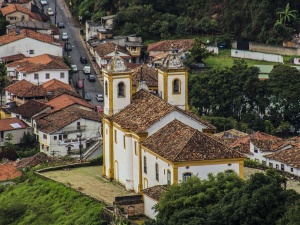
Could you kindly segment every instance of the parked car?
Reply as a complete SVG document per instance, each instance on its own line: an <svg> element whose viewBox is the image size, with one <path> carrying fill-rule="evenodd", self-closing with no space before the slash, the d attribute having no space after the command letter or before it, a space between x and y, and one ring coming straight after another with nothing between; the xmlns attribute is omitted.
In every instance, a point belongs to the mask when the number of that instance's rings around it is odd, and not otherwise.
<svg viewBox="0 0 300 225"><path fill-rule="evenodd" d="M81 56L80 58L80 62L84 64L88 63L87 62L87 58L85 56Z"/></svg>
<svg viewBox="0 0 300 225"><path fill-rule="evenodd" d="M77 65L73 64L72 63L71 68L74 73L78 72L78 70Z"/></svg>
<svg viewBox="0 0 300 225"><path fill-rule="evenodd" d="M77 88L82 89L84 87L84 83L83 80L79 79L76 81L76 84Z"/></svg>
<svg viewBox="0 0 300 225"><path fill-rule="evenodd" d="M92 100L90 92L89 94L87 91L84 95L84 99L87 101L91 101Z"/></svg>
<svg viewBox="0 0 300 225"><path fill-rule="evenodd" d="M65 43L64 46L64 50L67 51L72 51L72 47L70 43Z"/></svg>
<svg viewBox="0 0 300 225"><path fill-rule="evenodd" d="M89 74L88 79L90 82L95 82L96 80L96 79L94 75L90 75Z"/></svg>
<svg viewBox="0 0 300 225"><path fill-rule="evenodd" d="M48 16L53 16L54 14L53 10L51 9L53 8L47 8L46 12Z"/></svg>
<svg viewBox="0 0 300 225"><path fill-rule="evenodd" d="M96 100L99 102L103 102L104 100L103 95L101 94L97 94L96 96Z"/></svg>
<svg viewBox="0 0 300 225"><path fill-rule="evenodd" d="M84 66L83 69L84 74L90 74L91 72L91 67L89 66Z"/></svg>
<svg viewBox="0 0 300 225"><path fill-rule="evenodd" d="M69 39L68 34L65 32L63 32L62 35L62 40L64 40L64 41Z"/></svg>
<svg viewBox="0 0 300 225"><path fill-rule="evenodd" d="M58 22L57 25L58 28L65 28L65 26L63 22Z"/></svg>
<svg viewBox="0 0 300 225"><path fill-rule="evenodd" d="M47 5L48 4L47 0L40 0L40 4L43 5Z"/></svg>
<svg viewBox="0 0 300 225"><path fill-rule="evenodd" d="M102 106L98 105L96 106L95 107L95 112L102 113L103 113L103 109Z"/></svg>

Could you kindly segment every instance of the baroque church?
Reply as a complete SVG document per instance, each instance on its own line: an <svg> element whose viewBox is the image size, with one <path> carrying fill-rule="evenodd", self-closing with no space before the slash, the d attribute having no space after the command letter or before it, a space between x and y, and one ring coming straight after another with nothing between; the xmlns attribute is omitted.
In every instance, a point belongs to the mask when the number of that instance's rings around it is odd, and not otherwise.
<svg viewBox="0 0 300 225"><path fill-rule="evenodd" d="M140 193L149 188L164 185L169 185L184 182L193 175L205 180L210 172L214 174L225 171L237 173L242 179L244 172L244 156L236 151L229 149L223 144L212 137L215 127L206 121L190 112L188 104L188 70L174 52L170 53L158 70L158 90L156 94L150 92L142 75L135 94L132 87L132 70L128 68L116 49L114 55L106 68L102 69L104 81L104 104L103 127L103 169L102 174L106 177L119 183L127 189Z"/></svg>

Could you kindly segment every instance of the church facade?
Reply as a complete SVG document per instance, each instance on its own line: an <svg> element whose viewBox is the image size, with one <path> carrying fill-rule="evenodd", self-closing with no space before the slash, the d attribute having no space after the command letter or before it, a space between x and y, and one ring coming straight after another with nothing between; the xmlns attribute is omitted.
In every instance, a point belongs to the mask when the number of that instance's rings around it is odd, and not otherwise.
<svg viewBox="0 0 300 225"><path fill-rule="evenodd" d="M215 130L214 126L188 111L188 68L184 67L180 59L171 52L164 62L162 67L158 69L158 95L150 93L142 78L135 94L132 90L132 71L128 69L116 50L115 55L106 68L102 70L104 81L104 103L103 130L103 175L108 178L124 185L126 189L140 193L144 189L158 185L169 185L183 182L191 176L195 175L202 179L206 179L208 174L227 171L236 173L243 177L243 169L244 157L239 153L229 149L224 145L210 136Z"/></svg>

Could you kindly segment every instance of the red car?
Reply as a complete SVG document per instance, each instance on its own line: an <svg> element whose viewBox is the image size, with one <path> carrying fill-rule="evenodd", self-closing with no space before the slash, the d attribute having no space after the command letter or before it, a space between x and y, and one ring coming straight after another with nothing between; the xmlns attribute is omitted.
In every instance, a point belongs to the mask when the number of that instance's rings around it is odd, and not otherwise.
<svg viewBox="0 0 300 225"><path fill-rule="evenodd" d="M102 106L98 105L96 106L95 107L95 112L102 113L103 113L103 109Z"/></svg>
<svg viewBox="0 0 300 225"><path fill-rule="evenodd" d="M76 81L76 84L77 88L82 89L84 85L83 80L80 79Z"/></svg>

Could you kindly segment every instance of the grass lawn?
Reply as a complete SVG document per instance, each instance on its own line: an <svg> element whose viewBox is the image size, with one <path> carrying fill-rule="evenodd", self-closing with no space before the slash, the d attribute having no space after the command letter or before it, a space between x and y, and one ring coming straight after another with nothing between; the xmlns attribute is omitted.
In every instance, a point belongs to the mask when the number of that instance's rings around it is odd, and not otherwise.
<svg viewBox="0 0 300 225"><path fill-rule="evenodd" d="M237 58L233 58L229 55L231 54L231 50L219 50L219 55L215 54L211 56L205 60L204 61L206 67L231 67L233 64L234 60L241 60ZM260 65L275 65L279 63L273 62L272 62L253 60L245 59L249 66ZM294 56L284 56L284 63L288 65L295 65L293 64L292 64L288 61Z"/></svg>

